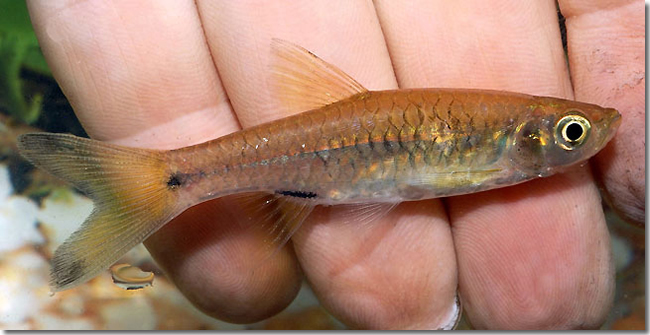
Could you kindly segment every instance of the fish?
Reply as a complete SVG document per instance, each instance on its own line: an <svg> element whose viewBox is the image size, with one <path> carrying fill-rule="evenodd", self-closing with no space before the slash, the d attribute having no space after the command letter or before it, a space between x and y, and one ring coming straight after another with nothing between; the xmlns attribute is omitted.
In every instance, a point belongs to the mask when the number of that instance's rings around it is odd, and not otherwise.
<svg viewBox="0 0 650 335"><path fill-rule="evenodd" d="M560 173L572 165L582 164L602 149L616 133L621 117L616 109L576 101L511 92L470 89L429 88L370 91L341 70L302 47L286 41L275 39L271 42L273 57L273 90L282 108L299 113L232 133L204 143L173 150L155 150L122 146L66 134L32 133L17 138L19 152L34 165L72 184L94 201L94 209L85 221L55 252L51 262L50 284L54 292L75 287L98 275L131 249L188 208L208 200L230 196L261 200L259 204L271 207L270 214L255 224L268 227L266 243L274 249L286 243L316 206L350 205L361 209L370 220L401 202L461 195L510 186L533 179Z"/></svg>

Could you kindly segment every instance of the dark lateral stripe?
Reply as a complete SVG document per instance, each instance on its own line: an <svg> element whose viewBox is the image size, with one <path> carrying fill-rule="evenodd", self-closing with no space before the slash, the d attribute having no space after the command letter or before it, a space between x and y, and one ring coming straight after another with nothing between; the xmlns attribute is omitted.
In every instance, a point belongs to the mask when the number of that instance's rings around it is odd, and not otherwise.
<svg viewBox="0 0 650 335"><path fill-rule="evenodd" d="M294 197L306 199L312 199L317 197L317 194L312 192L299 191L281 190L276 190L275 193L279 195Z"/></svg>

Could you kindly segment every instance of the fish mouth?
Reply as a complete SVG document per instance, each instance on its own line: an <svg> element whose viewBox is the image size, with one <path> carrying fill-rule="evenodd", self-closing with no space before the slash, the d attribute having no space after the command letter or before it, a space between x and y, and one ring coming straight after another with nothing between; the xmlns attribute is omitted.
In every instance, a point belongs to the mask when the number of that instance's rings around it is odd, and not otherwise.
<svg viewBox="0 0 650 335"><path fill-rule="evenodd" d="M602 148L613 138L617 131L617 130L621 123L622 118L620 113L615 109L608 108L607 111L608 117L603 120L603 129L607 129L608 134L603 139L602 143L600 144L600 148Z"/></svg>

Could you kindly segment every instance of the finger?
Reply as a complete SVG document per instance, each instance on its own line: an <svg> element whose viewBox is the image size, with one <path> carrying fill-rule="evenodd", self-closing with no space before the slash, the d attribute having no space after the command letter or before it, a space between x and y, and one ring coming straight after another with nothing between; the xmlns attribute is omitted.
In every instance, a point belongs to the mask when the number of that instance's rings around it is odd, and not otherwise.
<svg viewBox="0 0 650 335"><path fill-rule="evenodd" d="M89 134L96 138L133 146L170 149L198 143L235 131L238 126L220 82L206 43L198 13L193 1L143 1L133 2L69 1L47 2L29 2L30 12L43 50L56 77ZM257 270L259 276L250 276L250 269L237 271L235 266L246 261L245 255L236 251L257 244L257 240L245 234L238 234L235 227L220 224L212 202L190 210L168 224L146 241L149 250L170 277L193 303L211 315L237 322L253 321L275 313L285 307L296 293L299 281L294 258L285 250L269 264Z"/></svg>
<svg viewBox="0 0 650 335"><path fill-rule="evenodd" d="M610 252L610 240L599 203L591 203L590 199L598 199L591 175L587 172L576 169L566 173L502 190L469 196L450 202L450 214L454 227L453 231L458 253L461 294L473 325L482 328L540 329L597 328L603 323L611 307L614 296L614 270Z"/></svg>
<svg viewBox="0 0 650 335"><path fill-rule="evenodd" d="M448 226L439 201L422 204L402 206L389 217L368 226L362 226L341 222L330 222L318 214L297 233L293 240L303 269L322 303L336 316L350 326L364 328L410 328L437 327L442 321L447 321L453 304L456 284L454 255ZM302 45L327 61L337 65L371 89L395 87L394 77L372 4L368 2L330 1L311 1L309 5L286 1L276 1L260 10L258 3L246 1L220 2L203 1L199 5L214 58L239 120L246 126L284 116L268 107L274 105L268 89L270 44L271 38L280 38Z"/></svg>
<svg viewBox="0 0 650 335"><path fill-rule="evenodd" d="M406 87L436 87L498 89L565 97L571 93L570 83L566 78L567 67L562 57L552 52L552 36L546 27L542 35L546 40L530 41L531 33L540 26L531 24L528 20L539 18L533 9L539 6L509 1L490 1L475 3L464 1L446 4L411 1L408 5L378 1L380 17L399 82ZM523 25L520 20L524 10L531 16ZM543 66L550 71L538 71L537 66ZM518 59L536 60L535 64ZM517 25L515 31L507 30ZM507 34L500 37L499 32ZM557 73L565 75L558 78Z"/></svg>
<svg viewBox="0 0 650 335"><path fill-rule="evenodd" d="M269 87L270 73L271 42L272 38L281 38L319 53L319 57L330 61L371 89L394 84L394 75L389 67L390 63L384 46L376 43L379 34L368 31L367 26L377 25L369 13L373 9L370 4L352 4L342 1L335 5L327 2L299 3L288 1L276 1L265 6L263 11L259 11L259 3L252 1L225 2L199 1L199 7L212 53L238 118L244 128L282 117L277 109L272 108L276 103ZM364 50L381 56L368 65L360 66ZM361 18L369 22L358 22ZM343 41L339 39L348 35ZM356 26L349 26L350 22ZM375 64L379 69L373 68Z"/></svg>
<svg viewBox="0 0 650 335"><path fill-rule="evenodd" d="M29 1L30 13L41 47L56 78L87 132L94 138L144 147L173 148L200 142L237 129L224 91L221 86L204 41L200 22L192 1L140 2L62 1L53 2Z"/></svg>
<svg viewBox="0 0 650 335"><path fill-rule="evenodd" d="M621 1L623 2L565 0L560 2L560 7L566 19L568 42L568 57L571 69L571 75L577 99L617 108L623 116L618 132L611 143L592 161L597 178L602 181L609 202L625 219L639 225L645 225L645 108L645 34L644 1Z"/></svg>
<svg viewBox="0 0 650 335"><path fill-rule="evenodd" d="M595 327L604 319L613 294L608 236L598 195L589 171L587 167L564 175L498 190L451 198L447 202L453 229L459 267L459 286L464 305L473 326L484 328ZM553 1L539 2L502 1L410 2L408 6L398 6L389 1L379 3L380 18L400 85L407 87L458 87L499 89L571 98L570 82L562 50Z"/></svg>

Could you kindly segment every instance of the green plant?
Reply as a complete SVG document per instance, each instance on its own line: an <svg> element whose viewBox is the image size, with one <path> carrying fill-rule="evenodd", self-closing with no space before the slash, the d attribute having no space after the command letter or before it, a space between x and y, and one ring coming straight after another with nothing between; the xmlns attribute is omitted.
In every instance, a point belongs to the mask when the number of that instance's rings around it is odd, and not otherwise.
<svg viewBox="0 0 650 335"><path fill-rule="evenodd" d="M27 70L51 77L51 73L40 50L36 37L31 24L25 2L12 0L0 0L0 108L13 117L23 122L30 124L37 120L41 112L42 94L34 93L29 98L25 91L25 84L21 77L21 71Z"/></svg>

